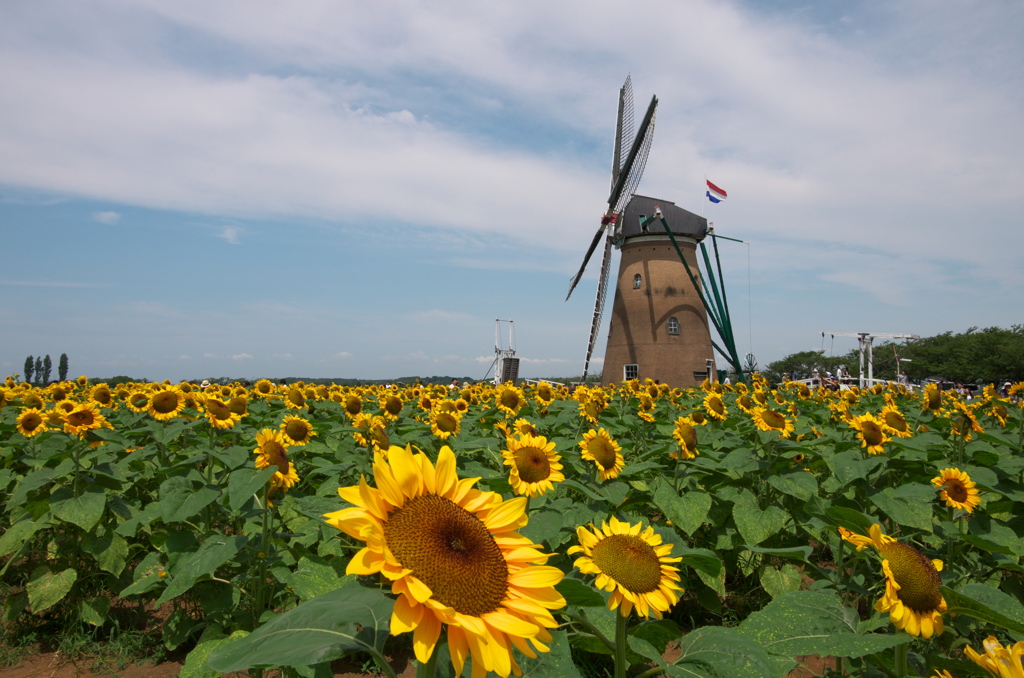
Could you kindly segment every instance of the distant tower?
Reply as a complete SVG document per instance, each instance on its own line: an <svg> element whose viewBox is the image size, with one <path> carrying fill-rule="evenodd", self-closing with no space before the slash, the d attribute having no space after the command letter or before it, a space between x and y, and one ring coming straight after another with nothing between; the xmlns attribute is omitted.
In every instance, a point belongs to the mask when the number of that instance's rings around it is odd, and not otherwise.
<svg viewBox="0 0 1024 678"><path fill-rule="evenodd" d="M603 385L632 378L650 378L673 387L687 387L700 384L707 375L710 360L713 366L714 354L706 311L661 221L651 221L647 228L641 228L642 220L655 214L658 206L692 271L697 272L696 246L707 236L707 219L676 206L673 202L635 195L627 205L616 227L615 243L621 250L618 278L615 290L602 376Z"/></svg>

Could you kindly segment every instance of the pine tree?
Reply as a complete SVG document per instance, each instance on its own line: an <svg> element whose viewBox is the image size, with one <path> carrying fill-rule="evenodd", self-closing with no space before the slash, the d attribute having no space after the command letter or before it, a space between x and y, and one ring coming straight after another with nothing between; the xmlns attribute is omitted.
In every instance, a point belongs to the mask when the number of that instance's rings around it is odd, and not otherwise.
<svg viewBox="0 0 1024 678"><path fill-rule="evenodd" d="M34 368L35 364L33 356L29 355L26 359L24 365L24 381L27 383L32 383L32 377L34 372Z"/></svg>
<svg viewBox="0 0 1024 678"><path fill-rule="evenodd" d="M69 364L68 357L66 353L62 353L59 360L58 373L58 377L60 381L65 381L67 378L69 368Z"/></svg>
<svg viewBox="0 0 1024 678"><path fill-rule="evenodd" d="M35 357L34 380L34 384L38 386L40 380L42 376L43 368L43 362L42 357Z"/></svg>
<svg viewBox="0 0 1024 678"><path fill-rule="evenodd" d="M43 371L42 384L43 386L47 385L50 381L52 370L52 362L51 358L48 353L44 358L43 363Z"/></svg>

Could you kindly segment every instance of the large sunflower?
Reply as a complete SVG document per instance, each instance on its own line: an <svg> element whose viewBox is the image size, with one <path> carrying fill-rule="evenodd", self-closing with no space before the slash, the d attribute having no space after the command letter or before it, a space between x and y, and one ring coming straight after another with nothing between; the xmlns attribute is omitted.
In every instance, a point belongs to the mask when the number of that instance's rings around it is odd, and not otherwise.
<svg viewBox="0 0 1024 678"><path fill-rule="evenodd" d="M276 466L277 470L271 478L271 486L275 488L282 488L286 491L292 487L300 479L288 457L288 443L282 433L269 428L265 428L256 435L257 448L252 451L257 455L255 463L256 467L261 470L270 466Z"/></svg>
<svg viewBox="0 0 1024 678"><path fill-rule="evenodd" d="M382 411L383 416L391 420L397 420L402 411L404 404L402 400L398 395L389 392L381 396L379 400L379 405Z"/></svg>
<svg viewBox="0 0 1024 678"><path fill-rule="evenodd" d="M17 429L21 434L27 438L33 437L48 429L47 418L41 410L36 408L30 408L22 411L18 416L16 422Z"/></svg>
<svg viewBox="0 0 1024 678"><path fill-rule="evenodd" d="M442 440L446 440L451 436L458 435L461 427L461 418L457 411L444 411L440 409L435 409L430 414L430 425L431 433L436 437Z"/></svg>
<svg viewBox="0 0 1024 678"><path fill-rule="evenodd" d="M211 425L215 428L222 429L229 429L234 427L241 420L241 416L231 410L229 406L219 399L210 397L204 399L206 417Z"/></svg>
<svg viewBox="0 0 1024 678"><path fill-rule="evenodd" d="M1024 641L1018 641L1014 645L1005 647L1000 643L996 637L990 635L983 643L984 654L979 653L969 646L965 647L964 652L967 657L991 674L1000 678L1024 678Z"/></svg>
<svg viewBox="0 0 1024 678"><path fill-rule="evenodd" d="M523 435L508 438L506 442L507 449L502 452L505 465L510 466L510 482L516 494L532 497L542 495L553 488L553 483L563 481L565 476L561 473L562 465L558 463L560 456L554 454L555 444L542 436Z"/></svg>
<svg viewBox="0 0 1024 678"><path fill-rule="evenodd" d="M781 436L788 439L794 430L794 426L793 422L780 413L765 407L756 407L753 413L753 420L757 428L763 431L778 431Z"/></svg>
<svg viewBox="0 0 1024 678"><path fill-rule="evenodd" d="M947 604L939 591L940 581L938 573L943 567L942 561L929 559L915 548L882 533L880 525L871 525L868 536L853 533L843 528L839 529L841 536L857 546L858 551L868 546L874 547L883 559L882 568L886 578L886 592L875 604L876 611L889 613L891 622L898 628L913 636L929 638L933 635L942 635L943 623L941 613L947 609Z"/></svg>
<svg viewBox="0 0 1024 678"><path fill-rule="evenodd" d="M586 460L592 461L596 464L601 481L618 477L624 466L624 458L621 452L621 447L603 427L597 430L591 429L583 435L583 440L579 444L582 448L581 457Z"/></svg>
<svg viewBox="0 0 1024 678"><path fill-rule="evenodd" d="M591 523L589 531L584 525L577 528L579 544L568 549L568 554L583 553L573 564L584 574L596 574L595 586L611 593L608 604L610 610L619 609L622 616L627 618L635 606L639 615L648 617L652 615L660 619L679 599L678 568L668 564L681 561L681 557L669 557L673 545L662 543L662 538L649 526L641 533L642 523L632 525L618 520L613 516L598 529Z"/></svg>
<svg viewBox="0 0 1024 678"><path fill-rule="evenodd" d="M508 416L514 416L518 414L519 410L527 404L523 391L519 388L510 384L504 384L499 386L495 395L495 405Z"/></svg>
<svg viewBox="0 0 1024 678"><path fill-rule="evenodd" d="M172 386L167 386L158 390L151 395L148 402L148 411L153 418L162 421L166 421L178 416L185 407L185 399L180 390Z"/></svg>
<svg viewBox="0 0 1024 678"><path fill-rule="evenodd" d="M709 416L717 420L724 420L728 417L728 412L721 395L714 393L710 393L703 399L703 405L706 412Z"/></svg>
<svg viewBox="0 0 1024 678"><path fill-rule="evenodd" d="M83 437L87 431L102 428L112 428L111 424L107 422L104 416L98 412L96 406L90 403L83 403L76 406L65 414L64 418L65 422L64 427L65 432L77 435Z"/></svg>
<svg viewBox="0 0 1024 678"><path fill-rule="evenodd" d="M676 420L673 432L673 437L679 445L680 450L669 455L674 458L693 459L699 454L697 447L697 438L696 429L691 419L687 417L680 417Z"/></svg>
<svg viewBox="0 0 1024 678"><path fill-rule="evenodd" d="M458 479L454 452L445 445L438 454L436 468L426 455L396 446L389 449L387 459L376 453L374 464L375 489L362 478L359 486L339 488L339 495L355 507L324 515L328 523L367 544L348 564L347 573L365 575L380 573L390 580L392 592L398 594L390 624L392 633L413 632L413 646L418 661L425 664L433 654L443 624L447 625L448 643L456 674L461 674L467 655L473 657L474 677L492 671L502 676L521 672L512 653L513 646L529 657L536 657L536 651L548 651L552 637L546 629L558 626L549 610L561 608L566 602L554 587L564 576L560 569L543 565L549 556L516 531L527 524L525 498L503 501L499 494L473 489L476 479Z"/></svg>
<svg viewBox="0 0 1024 678"><path fill-rule="evenodd" d="M873 455L885 453L884 444L892 439L885 434L882 422L869 412L851 419L848 424L857 431L857 438L862 441L862 445L868 453Z"/></svg>
<svg viewBox="0 0 1024 678"><path fill-rule="evenodd" d="M300 446L309 443L312 437L317 435L311 423L307 420L303 418L295 416L285 416L280 426L280 430L288 444L294 446Z"/></svg>
<svg viewBox="0 0 1024 678"><path fill-rule="evenodd" d="M972 513L980 504L979 490L975 489L976 484L967 473L955 468L946 468L941 471L939 475L931 480L932 484L939 488L939 497L950 507L963 510L968 513Z"/></svg>
<svg viewBox="0 0 1024 678"><path fill-rule="evenodd" d="M882 409L880 416L882 428L888 433L903 438L912 437L913 433L910 426L903 415L894 403L888 404Z"/></svg>

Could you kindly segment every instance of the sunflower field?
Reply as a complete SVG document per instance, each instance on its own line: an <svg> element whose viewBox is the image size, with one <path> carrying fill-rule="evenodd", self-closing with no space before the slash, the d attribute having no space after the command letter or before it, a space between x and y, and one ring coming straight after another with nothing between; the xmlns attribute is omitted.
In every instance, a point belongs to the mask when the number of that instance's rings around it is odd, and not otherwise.
<svg viewBox="0 0 1024 678"><path fill-rule="evenodd" d="M270 383L216 385L62 382L39 389L10 377L0 389L0 595L4 628L86 629L102 637L129 616L154 621L146 632L188 653L181 676L193 678L279 667L287 675L327 678L332 660L351 655L372 663L379 674L396 677L386 658L405 648L422 676L695 677L782 678L813 656L831 675L1024 678L1024 422L1020 401L1024 382L1002 397L991 386L971 401L932 388L914 392L897 385L835 392L788 382L773 388L755 375L751 385L708 384L684 391L647 381L569 390L560 384L362 387Z"/></svg>

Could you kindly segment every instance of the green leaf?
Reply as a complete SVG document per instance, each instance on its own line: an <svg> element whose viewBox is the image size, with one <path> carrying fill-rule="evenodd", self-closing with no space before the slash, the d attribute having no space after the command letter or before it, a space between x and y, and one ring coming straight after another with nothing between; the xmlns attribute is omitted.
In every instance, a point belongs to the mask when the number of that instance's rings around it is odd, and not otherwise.
<svg viewBox="0 0 1024 678"><path fill-rule="evenodd" d="M171 580L161 597L155 602L156 607L188 591L200 577L213 575L216 569L235 556L248 540L243 536L228 537L217 535L207 539L197 551L181 558L170 572Z"/></svg>
<svg viewBox="0 0 1024 678"><path fill-rule="evenodd" d="M780 531L785 525L790 516L785 511L775 506L770 506L763 511L759 507L753 493L745 489L734 502L733 515L737 528L746 543L756 545Z"/></svg>
<svg viewBox="0 0 1024 678"><path fill-rule="evenodd" d="M286 579L286 583L294 589L296 594L303 600L307 600L342 587L349 580L355 576L340 576L336 570L322 558L316 556L300 558L296 568Z"/></svg>
<svg viewBox="0 0 1024 678"><path fill-rule="evenodd" d="M760 581L764 589L773 598L777 598L783 594L799 590L801 583L801 574L794 565L786 563L781 569L770 567L763 568L760 575Z"/></svg>
<svg viewBox="0 0 1024 678"><path fill-rule="evenodd" d="M552 641L549 645L550 652L539 652L536 659L532 659L524 655L517 656L517 660L523 670L523 678L580 678L580 674L572 658L566 632L561 630L551 630ZM470 671L465 671L463 675L470 675Z"/></svg>
<svg viewBox="0 0 1024 678"><path fill-rule="evenodd" d="M666 664L653 646L641 639L630 636L626 638L632 649L655 662L672 677L687 678L776 678L777 674L772 660L761 646L753 639L741 633L736 629L718 626L707 626L698 629L680 638L680 657L671 664Z"/></svg>
<svg viewBox="0 0 1024 678"><path fill-rule="evenodd" d="M675 545L669 556L675 557L682 556L683 559L680 564L687 565L697 571L705 574L711 577L718 577L724 568L721 560L715 552L708 549L691 549L684 546Z"/></svg>
<svg viewBox="0 0 1024 678"><path fill-rule="evenodd" d="M673 525L687 534L692 535L706 520L712 505L712 499L709 494L699 491L686 492L682 497L667 483L660 482L652 498L657 507Z"/></svg>
<svg viewBox="0 0 1024 678"><path fill-rule="evenodd" d="M389 635L389 622L394 602L380 591L352 584L304 602L291 610L274 618L248 636L226 643L211 653L207 666L223 673L245 670L252 667L305 666L333 660L353 651L367 651L376 655Z"/></svg>
<svg viewBox="0 0 1024 678"><path fill-rule="evenodd" d="M835 478L844 485L854 480L863 479L878 466L884 463L884 458L876 456L865 458L862 452L858 451L841 452L825 460Z"/></svg>
<svg viewBox="0 0 1024 678"><path fill-rule="evenodd" d="M219 497L220 489L215 486L206 486L196 489L192 482L182 476L173 476L162 483L159 489L161 516L165 523L176 522L186 520L200 511Z"/></svg>
<svg viewBox="0 0 1024 678"><path fill-rule="evenodd" d="M104 536L100 537L90 534L85 535L82 541L82 547L84 551L94 556L101 569L118 577L123 570L126 563L129 549L127 541L118 534L108 531Z"/></svg>
<svg viewBox="0 0 1024 678"><path fill-rule="evenodd" d="M872 502L883 512L900 525L918 528L930 532L932 531L932 518L935 495L934 487L922 485L906 484L895 488L887 487L871 495Z"/></svg>
<svg viewBox="0 0 1024 678"><path fill-rule="evenodd" d="M562 482L561 485L571 488L580 492L592 499L598 501L605 501L605 497L599 494L589 487L577 481L568 478Z"/></svg>
<svg viewBox="0 0 1024 678"><path fill-rule="evenodd" d="M276 471L276 467L271 466L260 470L249 468L243 468L233 471L228 478L228 493L229 505L234 512L240 510L245 504L249 500L263 488Z"/></svg>
<svg viewBox="0 0 1024 678"><path fill-rule="evenodd" d="M1024 634L1024 623L1019 618L1019 614L1014 614L1017 618L1010 617L1002 611L1013 614L1018 610L1012 610L1004 603L1003 599L990 592L983 591L992 588L980 584L966 585L960 592L941 586L940 590L948 606L947 614L962 614L1003 628L1017 634ZM1003 611L996 610L990 603L998 604ZM981 599L974 597L978 595Z"/></svg>
<svg viewBox="0 0 1024 678"><path fill-rule="evenodd" d="M746 545L744 547L753 552L762 554L771 555L778 557L803 563L807 562L814 550L809 546L783 548L768 548Z"/></svg>
<svg viewBox="0 0 1024 678"><path fill-rule="evenodd" d="M595 589L576 579L564 578L562 581L555 585L555 589L565 598L567 606L597 607L606 606L606 600Z"/></svg>
<svg viewBox="0 0 1024 678"><path fill-rule="evenodd" d="M859 511L844 507L834 506L825 510L825 515L836 524L859 534L868 535L871 526L879 522L878 520Z"/></svg>
<svg viewBox="0 0 1024 678"><path fill-rule="evenodd" d="M768 483L780 491L805 502L818 494L818 485L817 478L812 474L805 471L794 471L785 474L768 476Z"/></svg>
<svg viewBox="0 0 1024 678"><path fill-rule="evenodd" d="M39 527L33 520L21 520L13 525L2 535L0 535L0 558L15 552L33 535L38 531Z"/></svg>
<svg viewBox="0 0 1024 678"><path fill-rule="evenodd" d="M53 574L47 569L40 572L29 581L26 585L29 600L30 608L33 613L38 613L51 607L63 599L72 588L77 578L77 571L73 568L68 568L57 574Z"/></svg>
<svg viewBox="0 0 1024 678"><path fill-rule="evenodd" d="M30 492L52 482L56 474L55 469L47 468L43 468L28 474L19 482L7 503L7 508L12 511L26 503Z"/></svg>
<svg viewBox="0 0 1024 678"><path fill-rule="evenodd" d="M247 631L237 631L229 638L224 636L220 628L216 627L207 627L196 646L187 656L178 678L218 678L221 673L207 667L206 662L213 651L233 638L241 638L247 636Z"/></svg>
<svg viewBox="0 0 1024 678"><path fill-rule="evenodd" d="M604 485L602 489L608 500L612 504L616 506L621 505L627 497L629 493L629 484L619 481L614 481Z"/></svg>
<svg viewBox="0 0 1024 678"><path fill-rule="evenodd" d="M86 488L80 496L76 497L70 488L62 487L55 490L52 494L50 500L50 511L60 520L77 525L87 532L94 528L102 516L106 503L106 492L101 488L93 486Z"/></svg>
<svg viewBox="0 0 1024 678"><path fill-rule="evenodd" d="M94 626L103 626L110 608L111 602L109 597L101 595L89 601L82 600L80 609L82 620Z"/></svg>
<svg viewBox="0 0 1024 678"><path fill-rule="evenodd" d="M527 525L519 531L522 535L537 543L544 541L553 546L561 543L560 536L560 531L563 525L563 517L560 512L551 510L540 510L531 514Z"/></svg>
<svg viewBox="0 0 1024 678"><path fill-rule="evenodd" d="M780 595L760 611L750 614L738 628L743 633L754 639L770 653L787 657L814 654L857 658L911 641L908 634L875 634L859 635L856 631L859 618L855 610L844 608L836 593L828 591L798 591Z"/></svg>

